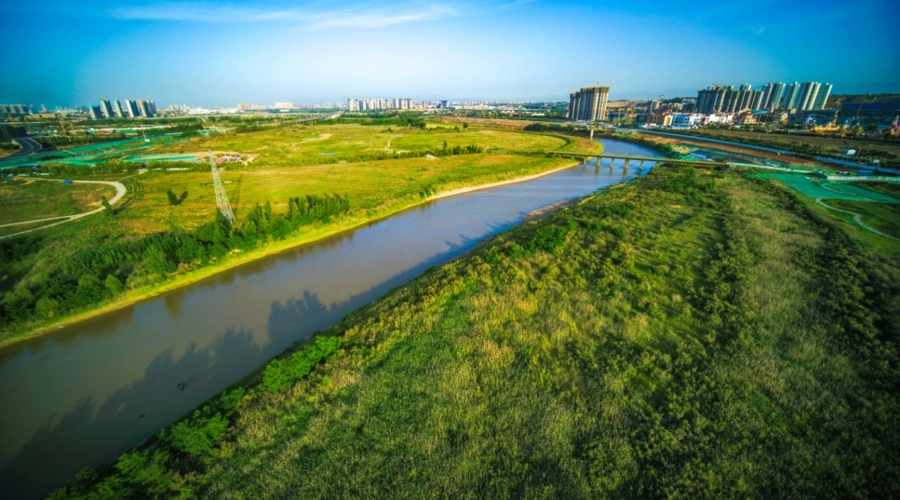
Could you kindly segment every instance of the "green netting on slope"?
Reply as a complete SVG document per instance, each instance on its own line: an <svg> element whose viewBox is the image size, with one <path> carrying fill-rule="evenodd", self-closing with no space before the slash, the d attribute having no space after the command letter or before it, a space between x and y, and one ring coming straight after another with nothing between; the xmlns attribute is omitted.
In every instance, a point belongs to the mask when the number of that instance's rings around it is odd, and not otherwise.
<svg viewBox="0 0 900 500"><path fill-rule="evenodd" d="M821 183L805 175L774 173L749 174L749 177L775 179L785 184L804 195L811 198L836 199L855 201L892 203L900 203L900 201L892 197L856 186L843 184Z"/></svg>
<svg viewBox="0 0 900 500"><path fill-rule="evenodd" d="M202 161L203 154L167 154L161 153L159 154L133 155L121 159L124 162L141 162L164 161Z"/></svg>
<svg viewBox="0 0 900 500"><path fill-rule="evenodd" d="M842 183L833 183L827 182L822 185L828 189L852 196L856 196L865 198L869 201L888 203L900 203L900 200L884 194L866 189L857 185Z"/></svg>

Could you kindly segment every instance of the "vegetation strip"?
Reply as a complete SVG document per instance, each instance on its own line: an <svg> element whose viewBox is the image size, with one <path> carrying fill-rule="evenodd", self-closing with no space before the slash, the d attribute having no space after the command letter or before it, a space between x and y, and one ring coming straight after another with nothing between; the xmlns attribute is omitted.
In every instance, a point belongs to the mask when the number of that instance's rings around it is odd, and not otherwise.
<svg viewBox="0 0 900 500"><path fill-rule="evenodd" d="M422 497L558 498L635 497L892 497L900 480L900 412L898 347L900 290L897 262L861 247L790 192L761 179L745 179L731 173L660 167L645 178L601 192L548 218L512 230L479 247L472 255L431 271L266 365L263 369L107 467L83 473L53 498L219 497L249 498Z"/></svg>

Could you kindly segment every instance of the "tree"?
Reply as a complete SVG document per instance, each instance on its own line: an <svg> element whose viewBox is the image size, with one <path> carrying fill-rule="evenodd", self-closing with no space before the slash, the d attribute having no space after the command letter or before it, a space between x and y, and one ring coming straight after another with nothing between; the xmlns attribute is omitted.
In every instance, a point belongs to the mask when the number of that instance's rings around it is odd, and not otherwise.
<svg viewBox="0 0 900 500"><path fill-rule="evenodd" d="M104 209L107 216L114 216L115 212L113 208L104 195L101 199L101 203Z"/></svg>
<svg viewBox="0 0 900 500"><path fill-rule="evenodd" d="M468 129L468 123L464 122L463 125L463 129L466 130Z"/></svg>
<svg viewBox="0 0 900 500"><path fill-rule="evenodd" d="M164 275L175 271L176 267L174 263L170 261L163 250L156 245L151 245L147 251L148 263L151 270L160 275Z"/></svg>
<svg viewBox="0 0 900 500"><path fill-rule="evenodd" d="M167 194L170 205L175 206L179 204L179 201L177 196L171 189L167 189Z"/></svg>
<svg viewBox="0 0 900 500"><path fill-rule="evenodd" d="M123 289L123 285L121 281L113 274L109 274L105 280L104 285L108 292L113 296L117 295L121 293Z"/></svg>

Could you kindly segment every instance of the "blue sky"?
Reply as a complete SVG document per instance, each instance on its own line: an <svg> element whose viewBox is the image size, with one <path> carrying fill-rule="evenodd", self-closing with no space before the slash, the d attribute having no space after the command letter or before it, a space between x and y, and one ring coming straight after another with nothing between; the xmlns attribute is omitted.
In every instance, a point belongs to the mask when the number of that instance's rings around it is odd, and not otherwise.
<svg viewBox="0 0 900 500"><path fill-rule="evenodd" d="M172 103L207 106L233 106L240 102L269 103L276 101L311 102L343 101L348 97L410 97L414 99L565 99L569 92L598 81L611 87L611 98L695 95L698 88L714 83L731 84L810 80L834 83L835 93L900 92L900 52L897 41L900 2L895 0L849 1L733 1L631 0L627 2L518 0L378 2L326 2L96 1L27 2L0 0L0 37L7 56L0 88L0 102L57 105L93 103L100 98L153 98L162 106Z"/></svg>

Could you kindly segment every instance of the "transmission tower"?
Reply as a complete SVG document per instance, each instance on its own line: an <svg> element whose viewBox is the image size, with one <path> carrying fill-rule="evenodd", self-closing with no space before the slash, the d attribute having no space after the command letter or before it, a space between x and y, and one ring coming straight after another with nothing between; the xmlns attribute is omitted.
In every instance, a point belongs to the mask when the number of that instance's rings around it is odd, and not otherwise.
<svg viewBox="0 0 900 500"><path fill-rule="evenodd" d="M217 208L232 225L235 223L235 217L229 202L214 159L212 152L209 150L209 160L212 173L216 199Z"/></svg>

